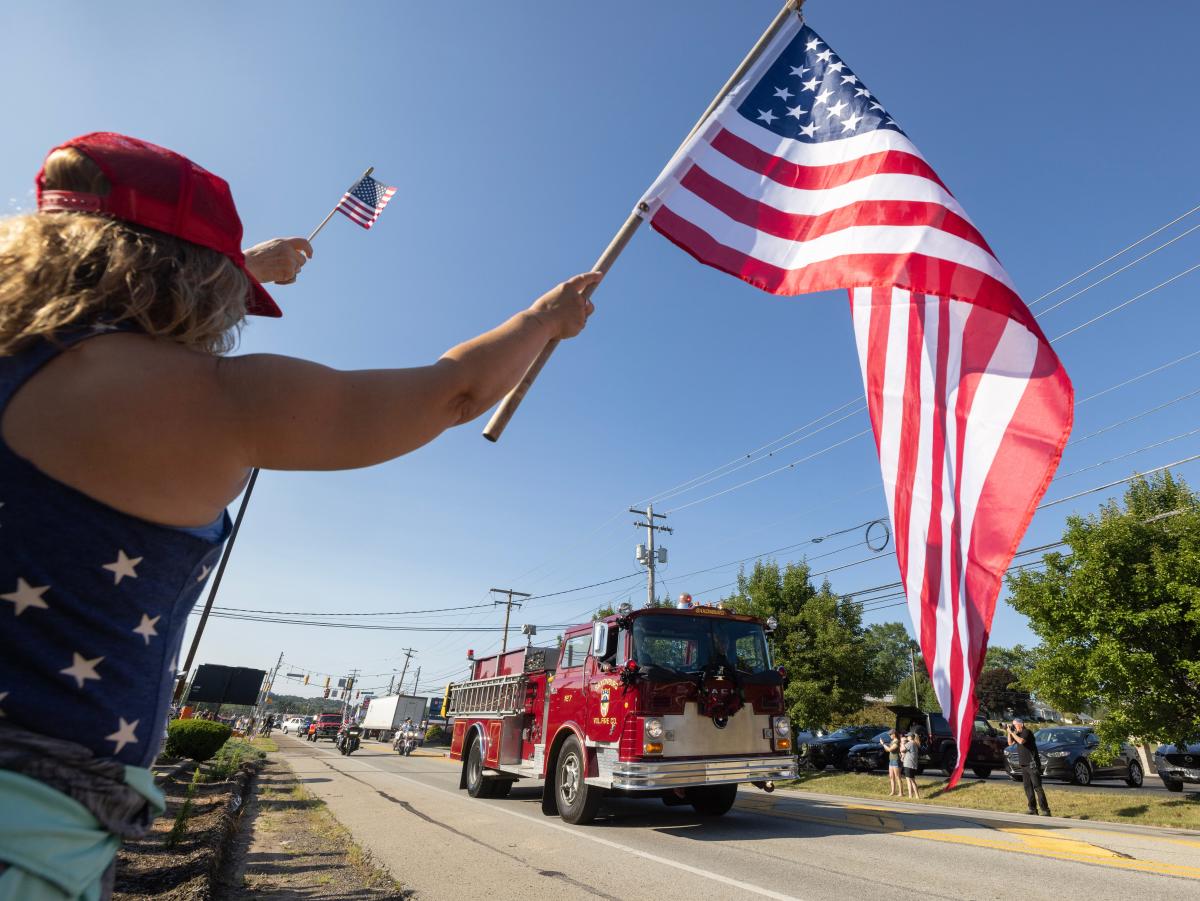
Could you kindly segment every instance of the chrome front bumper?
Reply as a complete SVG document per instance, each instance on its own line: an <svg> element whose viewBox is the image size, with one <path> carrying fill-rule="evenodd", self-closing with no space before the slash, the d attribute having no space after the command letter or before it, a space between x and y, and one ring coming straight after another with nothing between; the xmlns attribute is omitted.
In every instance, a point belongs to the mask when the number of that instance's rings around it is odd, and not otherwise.
<svg viewBox="0 0 1200 901"><path fill-rule="evenodd" d="M611 773L611 788L645 790L797 778L796 759L789 754L751 757L617 762Z"/></svg>

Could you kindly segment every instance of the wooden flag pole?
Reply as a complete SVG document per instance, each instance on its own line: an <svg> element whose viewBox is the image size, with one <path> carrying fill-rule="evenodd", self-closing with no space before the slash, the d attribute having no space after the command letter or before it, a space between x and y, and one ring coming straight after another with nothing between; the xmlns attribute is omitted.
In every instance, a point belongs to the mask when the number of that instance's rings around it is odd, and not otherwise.
<svg viewBox="0 0 1200 901"><path fill-rule="evenodd" d="M308 237L310 243L325 226L337 211L341 204L340 198L338 203L312 232ZM367 169L347 190L344 194L350 191L363 180L371 175L374 171L373 166Z"/></svg>
<svg viewBox="0 0 1200 901"><path fill-rule="evenodd" d="M174 695L174 702L179 703L202 636L216 598L234 545L238 536L246 510L260 471L259 467L254 467L242 495L241 501L229 536L227 540L209 593L182 669L183 677L177 679ZM312 232L308 237L310 243L325 226L337 211L341 203L340 198L338 203ZM347 190L351 190L375 171L371 166Z"/></svg>
<svg viewBox="0 0 1200 901"><path fill-rule="evenodd" d="M741 63L721 88L677 149L676 154L687 144L733 87L738 83L793 13L798 13L805 0L788 0ZM483 436L494 443L498 440L535 380L559 344L559 339L551 339L528 368L518 384L505 396L482 432ZM591 270L606 274L634 235L643 220L643 214L647 211L644 204L640 204L622 226ZM589 299L597 286L592 284L582 294Z"/></svg>

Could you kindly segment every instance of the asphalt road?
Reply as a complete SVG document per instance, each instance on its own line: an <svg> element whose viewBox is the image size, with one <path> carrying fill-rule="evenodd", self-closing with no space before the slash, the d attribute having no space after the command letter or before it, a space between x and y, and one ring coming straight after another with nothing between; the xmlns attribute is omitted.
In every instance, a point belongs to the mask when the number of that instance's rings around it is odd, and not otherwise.
<svg viewBox="0 0 1200 901"><path fill-rule="evenodd" d="M799 792L742 791L735 809L723 818L705 821L686 807L667 807L657 800L609 799L594 825L573 828L540 812L540 783L519 783L506 800L474 800L458 789L459 766L437 755L401 758L383 744L370 743L351 757L342 757L326 741L315 745L284 737L280 750L305 784L377 859L422 900L482 895L490 901L527 898L686 899L772 898L809 900L850 897L901 899L1122 899L1194 899L1200 895L1200 833L1118 826L904 804L858 802Z"/></svg>

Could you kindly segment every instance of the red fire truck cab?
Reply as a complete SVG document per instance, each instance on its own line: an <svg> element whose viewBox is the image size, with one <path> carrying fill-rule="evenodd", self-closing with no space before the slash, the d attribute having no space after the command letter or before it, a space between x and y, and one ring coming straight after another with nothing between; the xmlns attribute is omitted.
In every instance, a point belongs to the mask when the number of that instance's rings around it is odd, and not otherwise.
<svg viewBox="0 0 1200 901"><path fill-rule="evenodd" d="M502 797L520 779L544 779L542 811L573 823L586 823L595 816L605 793L662 798L667 804L690 804L702 815L722 815L734 804L738 783L751 783L770 791L773 780L796 777L790 724L785 714L782 673L772 667L764 626L761 620L713 607L653 608L619 614L568 629L559 648L525 648L475 661L471 680L447 686L447 714L454 718L450 758L462 761L460 785L473 797Z"/></svg>

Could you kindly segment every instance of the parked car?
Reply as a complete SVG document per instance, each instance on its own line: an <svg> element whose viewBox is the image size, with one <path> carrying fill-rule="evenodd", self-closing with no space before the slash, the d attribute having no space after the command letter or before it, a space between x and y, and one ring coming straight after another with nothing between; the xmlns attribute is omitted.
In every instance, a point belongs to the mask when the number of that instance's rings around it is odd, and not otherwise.
<svg viewBox="0 0 1200 901"><path fill-rule="evenodd" d="M300 734L304 723L304 717L294 716L284 719L281 727L283 734Z"/></svg>
<svg viewBox="0 0 1200 901"><path fill-rule="evenodd" d="M1155 753L1155 767L1166 789L1173 792L1181 792L1185 783L1200 784L1200 743L1193 743L1185 746L1167 745L1160 746Z"/></svg>
<svg viewBox="0 0 1200 901"><path fill-rule="evenodd" d="M829 766L845 770L849 768L847 762L847 756L851 747L867 742L882 731L886 732L887 727L877 724L860 726L847 726L827 735L815 738L808 743L807 762L817 769L822 770Z"/></svg>
<svg viewBox="0 0 1200 901"><path fill-rule="evenodd" d="M926 768L939 769L950 776L957 764L958 756L957 741L949 724L942 715L924 712L918 708L898 705L887 708L896 714L896 731L902 735L914 730L921 738L918 771L923 772ZM973 732L965 767L980 778L987 778L993 771L1005 765L1005 738L982 717L975 717Z"/></svg>
<svg viewBox="0 0 1200 901"><path fill-rule="evenodd" d="M874 736L866 742L852 746L847 753L846 769L856 772L868 772L887 768L888 753L879 741L888 742L890 737L889 732L885 730Z"/></svg>
<svg viewBox="0 0 1200 901"><path fill-rule="evenodd" d="M1119 755L1109 762L1102 764L1091 758L1101 742L1090 727L1083 726L1055 727L1042 728L1034 734L1041 762L1043 777L1059 779L1081 785L1087 785L1096 779L1123 779L1130 787L1141 787L1143 780L1143 768L1135 749L1130 744L1122 744ZM1009 775L1015 782L1022 779L1018 761L1018 748L1015 744L1006 748L1005 765Z"/></svg>

